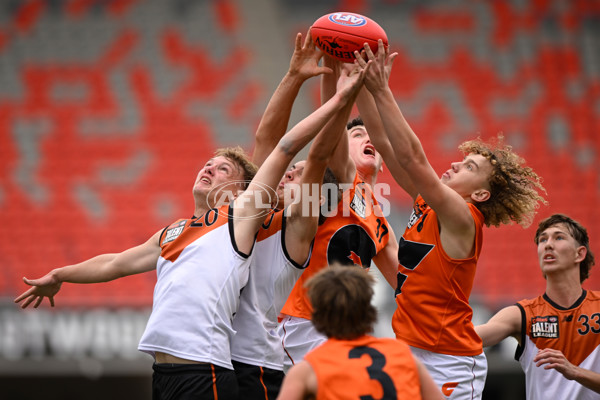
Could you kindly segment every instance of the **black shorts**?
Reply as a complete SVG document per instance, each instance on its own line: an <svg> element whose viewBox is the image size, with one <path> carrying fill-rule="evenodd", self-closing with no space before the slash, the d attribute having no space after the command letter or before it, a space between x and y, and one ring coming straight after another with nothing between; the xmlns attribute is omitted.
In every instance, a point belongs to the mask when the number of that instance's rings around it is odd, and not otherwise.
<svg viewBox="0 0 600 400"><path fill-rule="evenodd" d="M152 379L152 400L237 400L239 392L235 371L210 364L172 364L168 363L160 364L153 364L154 373Z"/></svg>
<svg viewBox="0 0 600 400"><path fill-rule="evenodd" d="M237 379L240 393L243 400L275 400L278 395L284 376L283 371L262 367L252 365L235 361L232 361Z"/></svg>

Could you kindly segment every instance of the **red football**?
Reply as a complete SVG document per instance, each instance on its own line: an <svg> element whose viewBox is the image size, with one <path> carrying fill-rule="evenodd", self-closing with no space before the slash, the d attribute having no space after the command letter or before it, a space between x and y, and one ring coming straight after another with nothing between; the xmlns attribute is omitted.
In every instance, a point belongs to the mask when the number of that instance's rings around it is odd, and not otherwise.
<svg viewBox="0 0 600 400"><path fill-rule="evenodd" d="M355 50L361 51L365 42L368 43L373 52L376 53L378 48L378 39L382 39L385 46L388 45L387 35L381 26L371 19L359 14L347 12L335 12L323 16L316 20L311 27L311 33L314 43L323 51L333 57L344 62L353 62Z"/></svg>

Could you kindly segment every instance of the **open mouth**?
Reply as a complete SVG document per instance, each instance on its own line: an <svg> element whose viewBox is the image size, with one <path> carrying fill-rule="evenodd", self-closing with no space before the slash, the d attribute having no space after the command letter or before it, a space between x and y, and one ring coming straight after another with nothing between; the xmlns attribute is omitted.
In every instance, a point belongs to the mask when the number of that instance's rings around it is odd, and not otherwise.
<svg viewBox="0 0 600 400"><path fill-rule="evenodd" d="M363 149L363 154L370 156L375 157L375 150L373 146L366 146L364 150Z"/></svg>

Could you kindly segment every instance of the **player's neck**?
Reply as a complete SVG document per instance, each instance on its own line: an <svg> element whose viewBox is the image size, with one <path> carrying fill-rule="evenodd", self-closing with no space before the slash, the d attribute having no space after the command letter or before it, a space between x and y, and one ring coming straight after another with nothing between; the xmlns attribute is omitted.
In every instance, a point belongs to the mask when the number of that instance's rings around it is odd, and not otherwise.
<svg viewBox="0 0 600 400"><path fill-rule="evenodd" d="M377 171L373 172L370 172L366 173L362 171L357 171L359 176L361 180L367 183L372 186L374 186L377 180Z"/></svg>
<svg viewBox="0 0 600 400"><path fill-rule="evenodd" d="M563 279L557 279L550 277L547 278L546 293L549 298L558 305L565 308L571 307L581 295L583 290L579 281L578 275L576 280L574 277Z"/></svg>

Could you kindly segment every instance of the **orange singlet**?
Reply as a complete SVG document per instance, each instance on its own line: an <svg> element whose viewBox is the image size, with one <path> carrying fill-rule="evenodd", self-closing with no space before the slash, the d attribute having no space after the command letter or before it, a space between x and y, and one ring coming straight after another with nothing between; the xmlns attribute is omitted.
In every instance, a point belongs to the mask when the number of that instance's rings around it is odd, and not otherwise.
<svg viewBox="0 0 600 400"><path fill-rule="evenodd" d="M286 315L311 320L312 309L306 293L305 282L318 271L330 264L336 262L346 265L357 264L369 269L373 257L387 244L389 237L388 224L369 186L356 175L352 187L344 193L342 201L338 205L337 214L327 218L323 224L319 226L315 237L313 250L309 264L294 286L281 312Z"/></svg>
<svg viewBox="0 0 600 400"><path fill-rule="evenodd" d="M399 250L398 287L396 291L397 308L393 316L392 325L397 338L402 339L412 346L436 353L460 356L475 356L482 353L482 341L476 333L472 321L472 310L468 302L471 291L482 244L483 215L472 203L468 205L474 220L476 229L473 256L466 259L452 259L446 254L441 245L439 224L435 211L426 204L421 196L418 196L408 225L399 242Z"/></svg>
<svg viewBox="0 0 600 400"><path fill-rule="evenodd" d="M377 338L370 336L365 336L352 340L330 339L306 355L305 360L310 364L317 378L317 400L353 400L365 398L380 399L403 399L420 400L421 396L418 369L409 347L401 341L390 338Z"/></svg>

